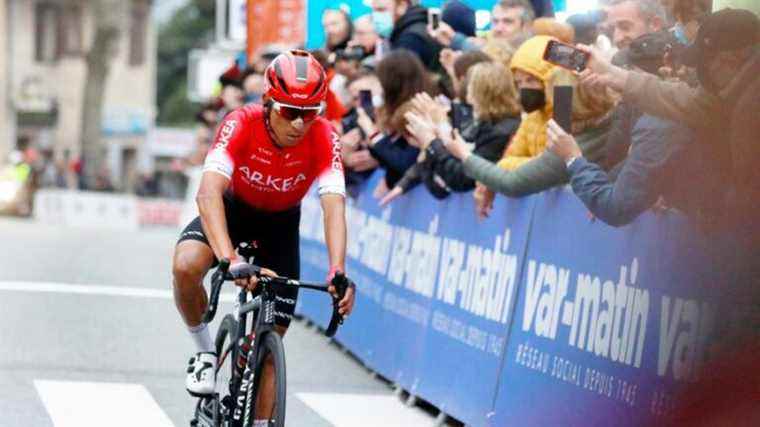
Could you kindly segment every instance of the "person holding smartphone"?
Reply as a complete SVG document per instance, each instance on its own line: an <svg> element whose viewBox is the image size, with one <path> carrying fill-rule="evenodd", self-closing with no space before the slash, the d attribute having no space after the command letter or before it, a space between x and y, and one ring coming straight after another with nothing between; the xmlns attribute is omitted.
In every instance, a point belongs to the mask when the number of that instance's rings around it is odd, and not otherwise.
<svg viewBox="0 0 760 427"><path fill-rule="evenodd" d="M389 38L391 50L406 49L415 54L422 62L427 70L437 72L442 70L439 60L441 46L428 34L427 29L430 16L427 9L419 5L419 0L393 0L392 10L394 26Z"/></svg>

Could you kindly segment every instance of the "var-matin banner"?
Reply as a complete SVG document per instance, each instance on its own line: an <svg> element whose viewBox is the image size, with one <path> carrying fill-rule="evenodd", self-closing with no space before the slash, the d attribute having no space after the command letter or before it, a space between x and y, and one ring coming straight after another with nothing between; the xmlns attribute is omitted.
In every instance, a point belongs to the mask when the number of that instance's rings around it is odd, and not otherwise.
<svg viewBox="0 0 760 427"><path fill-rule="evenodd" d="M695 380L714 324L716 295L705 284L721 284L727 280L711 270L700 241L677 213L645 214L631 226L615 229L593 219L573 194L563 188L522 199L498 198L492 216L482 223L475 218L470 194L454 195L440 202L420 187L381 210L371 195L377 176L357 200L349 202L348 274L358 283L357 309L336 337L371 368L467 424L477 426L534 425L633 425L669 414L677 386ZM314 194L304 202L301 229L302 277L320 278L326 273L327 263L319 201ZM301 293L298 312L325 325L331 308L322 297Z"/></svg>

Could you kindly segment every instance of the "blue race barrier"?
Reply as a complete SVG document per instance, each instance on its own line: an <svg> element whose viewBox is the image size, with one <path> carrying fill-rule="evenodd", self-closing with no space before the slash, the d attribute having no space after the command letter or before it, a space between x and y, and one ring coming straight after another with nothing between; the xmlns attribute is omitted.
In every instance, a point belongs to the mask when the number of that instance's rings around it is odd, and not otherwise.
<svg viewBox="0 0 760 427"><path fill-rule="evenodd" d="M698 240L680 215L646 213L631 225L617 229L590 219L587 210L570 191L554 190L537 197L534 219L504 366L490 426L501 426L514 423L536 425L644 425L668 413L678 380L687 381L693 378L704 353L707 336L711 331L715 306L708 303L718 296L709 284L726 283L726 279L708 270L712 264L704 258L705 242Z"/></svg>
<svg viewBox="0 0 760 427"><path fill-rule="evenodd" d="M709 270L704 244L678 214L645 214L632 225L617 229L591 219L582 204L567 189L557 189L519 200L498 197L491 218L481 223L475 218L471 194L458 194L439 202L419 187L382 210L370 194L381 176L375 174L357 200L349 202L349 241L347 270L358 286L356 310L335 337L368 366L463 422L473 426L598 424L633 425L644 417L665 415L672 405L673 386L693 380L709 335L717 295L705 285L728 280ZM318 198L313 192L302 206L302 277L324 277L328 265ZM331 309L319 295L301 294L297 311L326 327Z"/></svg>

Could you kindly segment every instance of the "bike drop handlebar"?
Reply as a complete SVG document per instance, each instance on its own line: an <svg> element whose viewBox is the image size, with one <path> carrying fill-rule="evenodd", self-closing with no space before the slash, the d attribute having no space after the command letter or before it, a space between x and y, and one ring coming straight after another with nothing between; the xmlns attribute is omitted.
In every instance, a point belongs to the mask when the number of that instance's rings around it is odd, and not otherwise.
<svg viewBox="0 0 760 427"><path fill-rule="evenodd" d="M245 279L256 276L260 283L266 283L285 286L295 286L329 293L327 284L310 283L282 277L274 277L262 275L260 266L246 264L232 272L229 271L230 263L229 259L221 259L217 270L213 273L211 281L211 289L208 306L201 320L205 323L210 323L215 318L221 288L224 282L240 279ZM344 298L346 291L352 284L343 273L337 273L331 283L335 288L337 296L331 294L333 306L332 316L325 335L331 338L335 333L339 325L343 323L343 319L338 310L340 301Z"/></svg>

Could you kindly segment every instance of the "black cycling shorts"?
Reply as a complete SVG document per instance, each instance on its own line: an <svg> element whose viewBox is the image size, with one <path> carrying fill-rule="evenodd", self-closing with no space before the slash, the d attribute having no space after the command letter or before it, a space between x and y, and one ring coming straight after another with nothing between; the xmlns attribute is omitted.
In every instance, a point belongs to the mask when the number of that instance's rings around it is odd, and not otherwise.
<svg viewBox="0 0 760 427"><path fill-rule="evenodd" d="M228 232L234 246L238 247L239 243L247 243L254 246L254 264L271 269L279 275L295 279L300 279L299 233L300 217L300 206L282 212L266 212L256 210L225 195L224 201ZM280 288L276 289L275 324L288 327L294 311L298 296L298 287ZM177 243L187 240L195 240L210 245L203 229L200 217L196 217L183 230ZM258 289L253 294L258 295ZM218 265L216 260L214 266Z"/></svg>

